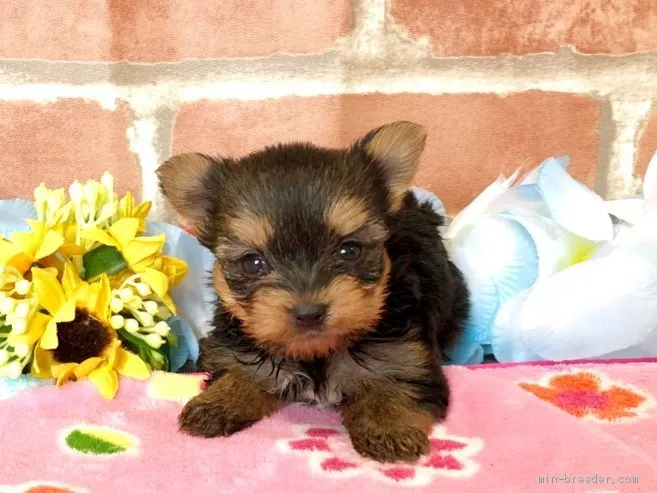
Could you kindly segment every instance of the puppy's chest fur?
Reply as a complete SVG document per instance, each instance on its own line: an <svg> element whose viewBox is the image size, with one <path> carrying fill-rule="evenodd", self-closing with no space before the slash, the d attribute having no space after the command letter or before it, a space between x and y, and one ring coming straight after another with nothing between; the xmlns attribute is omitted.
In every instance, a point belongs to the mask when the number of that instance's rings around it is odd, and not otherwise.
<svg viewBox="0 0 657 493"><path fill-rule="evenodd" d="M292 402L301 402L322 407L337 406L342 402L345 389L345 385L348 374L367 371L358 366L348 352L344 351L330 358L316 360L309 362L298 362L286 360L270 360L263 365L243 367L250 375L265 391L278 395L283 401Z"/></svg>
<svg viewBox="0 0 657 493"><path fill-rule="evenodd" d="M421 379L428 371L425 361L419 362L417 355L424 351L418 342L397 342L393 343L373 343L354 348L342 350L329 357L307 361L296 361L273 357L261 359L255 354L226 354L226 358L237 359L240 363L240 369L245 372L265 391L275 395L285 402L300 402L321 407L332 407L340 404L358 391L360 387L374 380L396 379L402 376Z"/></svg>

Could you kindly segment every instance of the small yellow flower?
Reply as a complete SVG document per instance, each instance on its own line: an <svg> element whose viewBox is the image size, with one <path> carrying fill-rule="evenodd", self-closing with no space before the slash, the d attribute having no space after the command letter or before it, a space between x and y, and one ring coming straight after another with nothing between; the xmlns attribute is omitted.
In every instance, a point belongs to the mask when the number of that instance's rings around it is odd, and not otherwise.
<svg viewBox="0 0 657 493"><path fill-rule="evenodd" d="M173 286L177 285L184 277L187 273L189 269L188 264L184 261L174 257L162 256L154 262L152 267L164 273L167 277L170 285Z"/></svg>
<svg viewBox="0 0 657 493"><path fill-rule="evenodd" d="M8 239L0 238L0 265L15 268L22 274L29 270L34 263L42 260L56 253L65 243L65 239L58 231L48 228L45 224L32 220L26 220L32 230L29 232L12 232Z"/></svg>
<svg viewBox="0 0 657 493"><path fill-rule="evenodd" d="M64 269L62 280L62 286L67 296L75 299L76 304L76 308L85 310L95 318L102 322L108 322L110 317L111 288L108 276L104 273L95 281L92 284L81 280L75 267L71 263L67 263Z"/></svg>
<svg viewBox="0 0 657 493"><path fill-rule="evenodd" d="M19 344L25 344L31 347L33 345L39 340L42 335L49 320L48 316L37 311L28 321L26 331L22 334L13 331L8 336L7 340L10 345L15 346Z"/></svg>
<svg viewBox="0 0 657 493"><path fill-rule="evenodd" d="M146 364L136 355L122 348L119 340L115 338L101 356L89 358L80 363L68 363L56 364L52 366L52 374L57 380L57 385L61 385L70 380L79 380L86 377L99 391L104 398L111 399L117 394L119 383L119 375L141 380L150 378L150 372Z"/></svg>
<svg viewBox="0 0 657 493"><path fill-rule="evenodd" d="M145 228L145 220L151 209L151 202L147 201L135 206L135 203L131 193L127 192L119 202L118 209L118 218L136 218L140 220L139 232L143 232Z"/></svg>
<svg viewBox="0 0 657 493"><path fill-rule="evenodd" d="M50 316L43 334L40 341L40 348L48 350L57 348L58 343L57 334L57 323L74 321L75 315L76 301L74 297L67 297L65 292L61 285L55 276L41 268L32 268L32 276L36 294L40 304L46 310Z"/></svg>
<svg viewBox="0 0 657 493"><path fill-rule="evenodd" d="M122 254L126 262L132 271L136 273L143 272L145 268L150 267L161 254L165 240L165 235L161 234L150 237L137 237L141 221L137 218L121 218L106 231L99 228L92 228L81 232L81 238L117 248Z"/></svg>

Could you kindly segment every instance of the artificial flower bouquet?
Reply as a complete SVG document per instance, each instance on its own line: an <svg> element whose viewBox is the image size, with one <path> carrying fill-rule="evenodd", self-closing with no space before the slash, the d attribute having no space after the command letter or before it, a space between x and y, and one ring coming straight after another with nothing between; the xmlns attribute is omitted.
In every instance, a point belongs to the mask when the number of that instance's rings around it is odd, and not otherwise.
<svg viewBox="0 0 657 493"><path fill-rule="evenodd" d="M193 238L174 226L147 221L151 202L137 204L129 192L122 197L115 194L112 176L106 172L100 181L74 182L66 194L64 189L50 189L42 184L34 192L34 203L17 200L0 201L0 269L0 377L18 377L26 372L36 377L52 379L59 385L71 380L88 378L105 398L113 398L118 389L120 375L141 379L148 378L152 370L177 371L198 357L198 338L208 317L206 283L201 279L211 262L209 255ZM190 274L189 260L193 263L191 283L176 298L174 292ZM178 301L186 307L180 315Z"/></svg>
<svg viewBox="0 0 657 493"><path fill-rule="evenodd" d="M569 174L569 156L551 157L522 177L518 171L509 178L499 177L455 217L444 234L452 258L467 280L472 302L470 317L464 333L455 346L448 351L449 360L459 364L475 364L492 355L498 362L557 361L583 359L637 358L657 356L657 156L655 152L644 175L641 193L624 199L606 200Z"/></svg>

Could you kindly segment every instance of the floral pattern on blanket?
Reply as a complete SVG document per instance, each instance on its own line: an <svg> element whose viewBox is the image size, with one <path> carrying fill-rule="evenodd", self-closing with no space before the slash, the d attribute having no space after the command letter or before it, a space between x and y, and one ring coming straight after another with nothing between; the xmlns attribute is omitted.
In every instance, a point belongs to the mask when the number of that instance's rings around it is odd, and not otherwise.
<svg viewBox="0 0 657 493"><path fill-rule="evenodd" d="M615 381L598 372L586 371L567 371L558 373L549 373L537 382L520 382L519 386L542 400L551 404L576 417L599 422L629 422L646 416L646 411L655 406L655 400L648 394L626 383Z"/></svg>
<svg viewBox="0 0 657 493"><path fill-rule="evenodd" d="M391 464L385 465L362 457L355 452L343 427L322 427L296 426L295 437L279 441L279 449L285 453L297 454L308 461L313 473L338 478L345 478L365 475L373 479L408 486L424 486L430 484L436 476L457 477L466 477L474 475L479 469L479 464L472 458L484 447L480 438L468 438L448 435L445 427L436 425L430 436L431 449L428 455L422 458L415 464Z"/></svg>

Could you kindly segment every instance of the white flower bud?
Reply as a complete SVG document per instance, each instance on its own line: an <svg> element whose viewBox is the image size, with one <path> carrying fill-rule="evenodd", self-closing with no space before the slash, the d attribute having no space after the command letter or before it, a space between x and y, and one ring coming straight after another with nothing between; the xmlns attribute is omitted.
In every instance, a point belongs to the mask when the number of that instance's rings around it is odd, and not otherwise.
<svg viewBox="0 0 657 493"><path fill-rule="evenodd" d="M114 180L113 176L108 172L104 172L101 178L101 183L103 186L107 191L107 195L111 198L113 194Z"/></svg>
<svg viewBox="0 0 657 493"><path fill-rule="evenodd" d="M152 333L142 338L150 347L157 349L164 343L164 341L159 335L155 333Z"/></svg>
<svg viewBox="0 0 657 493"><path fill-rule="evenodd" d="M113 329L117 330L123 328L125 324L125 320L123 316L119 315L113 315L110 319L110 324Z"/></svg>
<svg viewBox="0 0 657 493"><path fill-rule="evenodd" d="M23 343L17 343L14 347L14 351L17 356L22 359L23 358L28 355L30 351L30 347L27 344Z"/></svg>
<svg viewBox="0 0 657 493"><path fill-rule="evenodd" d="M35 202L40 203L38 202L43 202L47 201L48 197L48 189L43 182L34 190L34 194Z"/></svg>
<svg viewBox="0 0 657 493"><path fill-rule="evenodd" d="M62 191L61 195L58 191L54 191L47 197L47 205L49 213L53 213L59 209L64 205L64 195Z"/></svg>
<svg viewBox="0 0 657 493"><path fill-rule="evenodd" d="M75 180L70 186L69 189L69 194L72 200L79 203L82 200L83 196L83 188L79 181Z"/></svg>
<svg viewBox="0 0 657 493"><path fill-rule="evenodd" d="M7 314L12 313L16 305L16 300L10 297L8 297L0 301L0 313Z"/></svg>
<svg viewBox="0 0 657 493"><path fill-rule="evenodd" d="M130 301L133 296L133 292L131 288L124 288L119 291L119 296L121 300L125 303Z"/></svg>
<svg viewBox="0 0 657 493"><path fill-rule="evenodd" d="M31 286L31 282L25 279L23 279L15 283L15 289L18 294L22 296L26 295L30 290Z"/></svg>
<svg viewBox="0 0 657 493"><path fill-rule="evenodd" d="M27 323L25 319L23 318L19 318L21 319L16 319L12 324L12 333L18 335L26 334L25 333L27 329Z"/></svg>
<svg viewBox="0 0 657 493"><path fill-rule="evenodd" d="M138 332L139 328L139 324L136 319L131 318L130 319L126 319L125 322L124 328L130 333L134 333Z"/></svg>
<svg viewBox="0 0 657 493"><path fill-rule="evenodd" d="M67 202L64 188L60 188L53 190L52 194L55 198L55 200L57 204L57 208L59 208L63 207L66 203Z"/></svg>
<svg viewBox="0 0 657 493"><path fill-rule="evenodd" d="M25 318L29 315L30 309L30 303L28 302L21 302L23 303L18 303L15 308L14 312L17 318Z"/></svg>
<svg viewBox="0 0 657 493"><path fill-rule="evenodd" d="M155 323L153 317L149 313L142 311L138 311L134 313L134 315L143 327L152 327Z"/></svg>
<svg viewBox="0 0 657 493"><path fill-rule="evenodd" d="M83 188L84 197L92 212L95 212L95 209L98 197L99 187L99 183L91 181L87 181Z"/></svg>
<svg viewBox="0 0 657 493"><path fill-rule="evenodd" d="M154 328L156 333L161 336L165 337L169 334L170 330L170 328L166 322L162 321L161 321L156 324Z"/></svg>
<svg viewBox="0 0 657 493"><path fill-rule="evenodd" d="M116 202L109 202L111 203L104 204L101 208L99 216L97 221L105 221L111 218L116 214L118 206Z"/></svg>
<svg viewBox="0 0 657 493"><path fill-rule="evenodd" d="M120 298L113 298L110 303L110 308L113 313L119 313L124 309L124 305Z"/></svg>
<svg viewBox="0 0 657 493"><path fill-rule="evenodd" d="M145 309L149 314L153 316L157 315L159 311L159 307L157 302L150 300L143 302L143 305Z"/></svg>
<svg viewBox="0 0 657 493"><path fill-rule="evenodd" d="M141 309L143 305L143 301L141 297L136 295L132 297L131 298L126 304L130 309L135 310L139 310Z"/></svg>
<svg viewBox="0 0 657 493"><path fill-rule="evenodd" d="M4 365L8 360L9 358L9 353L4 349L0 349L0 366Z"/></svg>
<svg viewBox="0 0 657 493"><path fill-rule="evenodd" d="M148 284L144 283L136 283L136 288L140 296L144 297L149 296L152 292Z"/></svg>

